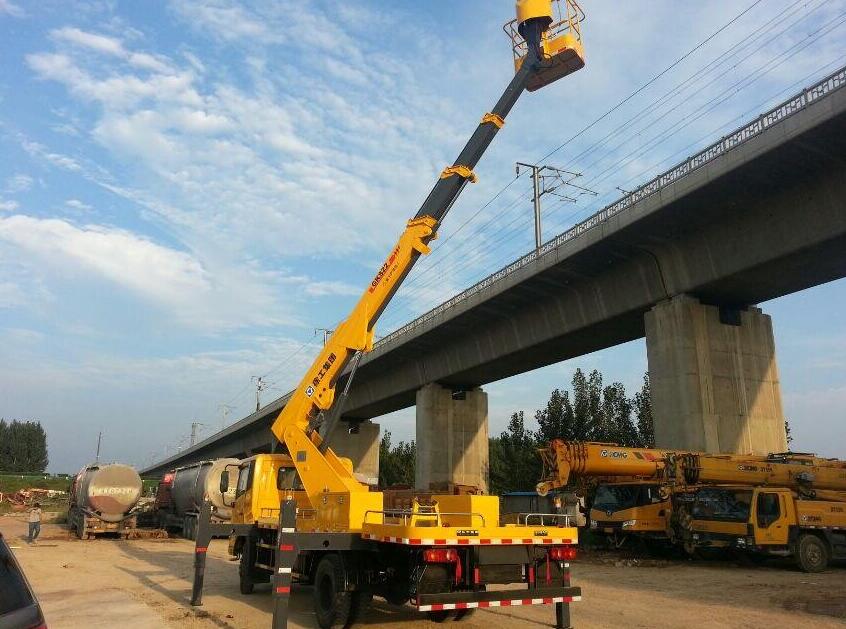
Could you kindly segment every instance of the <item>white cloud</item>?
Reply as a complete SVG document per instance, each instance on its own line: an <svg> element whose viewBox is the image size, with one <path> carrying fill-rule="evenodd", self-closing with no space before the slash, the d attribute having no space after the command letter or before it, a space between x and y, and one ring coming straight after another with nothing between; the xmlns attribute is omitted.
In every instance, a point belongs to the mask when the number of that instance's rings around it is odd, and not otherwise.
<svg viewBox="0 0 846 629"><path fill-rule="evenodd" d="M24 17L25 13L23 9L9 0L0 0L0 15L5 14L14 17Z"/></svg>
<svg viewBox="0 0 846 629"><path fill-rule="evenodd" d="M6 179L5 190L6 192L12 194L29 190L34 182L33 178L27 175L18 173Z"/></svg>
<svg viewBox="0 0 846 629"><path fill-rule="evenodd" d="M16 210L19 206L18 202L11 200L6 200L0 199L0 211L12 211Z"/></svg>
<svg viewBox="0 0 846 629"><path fill-rule="evenodd" d="M305 284L305 291L308 295L317 297L333 295L352 296L362 294L362 288L344 282L334 281L307 281Z"/></svg>
<svg viewBox="0 0 846 629"><path fill-rule="evenodd" d="M224 1L202 2L197 2L193 0L180 0L174 3L175 9L193 26L198 27L211 33L225 41L244 40L250 42L270 42L277 41L281 38L278 33L268 27L267 23L244 7Z"/></svg>
<svg viewBox="0 0 846 629"><path fill-rule="evenodd" d="M56 262L66 268L76 267L95 274L147 297L172 306L183 304L192 298L209 290L209 278L199 262L188 254L162 246L124 230L97 225L79 227L61 219L40 219L22 215L16 215L0 219L0 238L26 251Z"/></svg>
<svg viewBox="0 0 846 629"><path fill-rule="evenodd" d="M85 211L90 211L92 208L92 206L81 201L77 199L69 199L65 201L65 205L72 208L76 210Z"/></svg>
<svg viewBox="0 0 846 629"><path fill-rule="evenodd" d="M0 281L0 308L9 308L21 306L28 304L28 300L24 291L19 284L7 281Z"/></svg>
<svg viewBox="0 0 846 629"><path fill-rule="evenodd" d="M122 57L126 52L120 40L107 36L86 32L77 28L69 27L66 27L52 31L51 35L56 39L65 41L75 45L93 50L100 53Z"/></svg>
<svg viewBox="0 0 846 629"><path fill-rule="evenodd" d="M42 144L24 139L21 144L25 151L32 156L45 160L51 164L68 171L81 171L82 167L74 158L58 153L52 152Z"/></svg>

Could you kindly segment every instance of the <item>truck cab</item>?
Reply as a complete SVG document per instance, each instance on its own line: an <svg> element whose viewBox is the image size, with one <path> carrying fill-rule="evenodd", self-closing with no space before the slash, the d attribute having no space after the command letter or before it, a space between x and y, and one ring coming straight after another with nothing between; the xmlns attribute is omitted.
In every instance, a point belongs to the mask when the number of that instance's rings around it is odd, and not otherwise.
<svg viewBox="0 0 846 629"><path fill-rule="evenodd" d="M656 539L666 539L671 508L671 503L667 490L658 483L633 481L620 483L601 483L597 487L590 514L590 527L592 531L607 536L610 542L619 547L630 534Z"/></svg>
<svg viewBox="0 0 846 629"><path fill-rule="evenodd" d="M308 508L308 501L296 476L296 469L290 456L283 454L259 454L242 461L238 469L238 480L236 488L235 501L232 510L232 522L236 524L266 523L271 526L275 526L279 517L279 505L282 501L292 499L296 500L300 509Z"/></svg>

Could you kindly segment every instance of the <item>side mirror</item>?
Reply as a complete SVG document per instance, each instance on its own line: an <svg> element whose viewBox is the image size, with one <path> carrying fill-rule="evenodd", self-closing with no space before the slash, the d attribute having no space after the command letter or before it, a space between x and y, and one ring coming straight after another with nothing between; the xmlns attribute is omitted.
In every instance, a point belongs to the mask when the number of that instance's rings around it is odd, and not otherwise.
<svg viewBox="0 0 846 629"><path fill-rule="evenodd" d="M225 495L229 492L229 470L221 472L219 489L221 493Z"/></svg>

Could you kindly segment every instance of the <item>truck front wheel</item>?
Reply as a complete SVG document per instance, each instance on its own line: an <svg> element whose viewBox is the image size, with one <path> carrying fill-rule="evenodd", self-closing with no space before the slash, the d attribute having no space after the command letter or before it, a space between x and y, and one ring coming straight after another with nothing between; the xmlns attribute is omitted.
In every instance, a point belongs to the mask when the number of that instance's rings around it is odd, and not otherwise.
<svg viewBox="0 0 846 629"><path fill-rule="evenodd" d="M813 573L820 572L826 569L829 559L829 551L824 541L815 535L806 533L800 536L797 543L795 552L797 565L802 570L806 572Z"/></svg>
<svg viewBox="0 0 846 629"><path fill-rule="evenodd" d="M255 558L255 547L252 538L245 539L242 547L239 568L239 578L240 594L245 595L252 594L254 590L253 565Z"/></svg>
<svg viewBox="0 0 846 629"><path fill-rule="evenodd" d="M350 620L353 604L353 594L345 589L345 576L343 564L339 556L335 554L326 554L319 562L315 571L314 588L314 603L317 620L321 629L330 629L346 626Z"/></svg>

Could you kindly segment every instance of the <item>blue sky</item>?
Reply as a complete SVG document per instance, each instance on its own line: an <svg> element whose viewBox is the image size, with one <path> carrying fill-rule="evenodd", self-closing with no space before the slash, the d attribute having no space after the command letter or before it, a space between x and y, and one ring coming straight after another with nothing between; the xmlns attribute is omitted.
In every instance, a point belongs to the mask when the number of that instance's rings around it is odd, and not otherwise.
<svg viewBox="0 0 846 629"><path fill-rule="evenodd" d="M266 375L265 402L290 389L320 342L313 329L340 321L440 171L453 157L512 75L510 51L500 25L512 16L512 2L254 2L180 0L158 3L0 1L0 345L0 416L40 419L48 430L52 470L71 472L92 458L98 430L104 429L104 457L142 465L186 444L192 420L208 435L221 426L220 404L230 405L229 422L244 416L255 402L250 376ZM533 244L528 180L514 178L514 161L537 161L564 143L546 163L580 173L579 183L596 192L571 202L547 197L543 232L549 238L662 170L846 62L843 45L846 2L786 2L622 3L584 1L587 69L521 100L477 171L481 181L467 190L446 221L434 253L416 269L385 314L376 333L384 334L526 252ZM762 305L773 316L784 400L798 448L842 455L846 439L846 334L842 327L846 282L840 281ZM574 367L595 368L635 389L647 365L644 344L639 341L489 385L491 433L497 433L515 409L533 414L554 387L568 384ZM570 142L566 141L706 38L706 42L644 90ZM399 438L413 437L413 408L380 419Z"/></svg>

